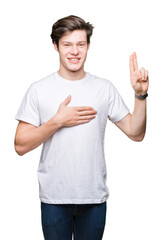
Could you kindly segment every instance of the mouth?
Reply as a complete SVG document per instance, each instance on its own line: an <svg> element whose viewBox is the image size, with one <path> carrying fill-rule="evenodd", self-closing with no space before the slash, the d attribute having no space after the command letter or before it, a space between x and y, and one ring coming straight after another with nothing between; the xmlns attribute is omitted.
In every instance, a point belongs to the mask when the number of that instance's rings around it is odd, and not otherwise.
<svg viewBox="0 0 163 240"><path fill-rule="evenodd" d="M68 58L69 62L74 64L79 63L80 59L81 58Z"/></svg>

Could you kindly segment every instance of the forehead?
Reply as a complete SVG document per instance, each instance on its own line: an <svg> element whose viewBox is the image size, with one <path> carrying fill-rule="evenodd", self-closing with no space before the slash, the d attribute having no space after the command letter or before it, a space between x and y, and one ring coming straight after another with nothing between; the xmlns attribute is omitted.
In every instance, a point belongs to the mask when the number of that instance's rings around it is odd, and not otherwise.
<svg viewBox="0 0 163 240"><path fill-rule="evenodd" d="M66 34L66 35L61 38L60 37L60 41L61 43L66 41L69 42L75 43L78 42L83 41L87 41L87 35L85 30L75 30L71 32Z"/></svg>

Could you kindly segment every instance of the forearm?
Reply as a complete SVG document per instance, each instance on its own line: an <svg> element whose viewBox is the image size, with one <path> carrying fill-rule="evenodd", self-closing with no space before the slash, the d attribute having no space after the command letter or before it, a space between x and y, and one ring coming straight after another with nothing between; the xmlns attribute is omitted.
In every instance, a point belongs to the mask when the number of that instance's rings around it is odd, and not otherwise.
<svg viewBox="0 0 163 240"><path fill-rule="evenodd" d="M54 134L57 130L61 128L61 125L56 121L55 120L55 116L43 124L39 127L25 131L19 134L19 138L18 136L15 146L16 144L16 150L19 155L23 155L28 152L36 148L46 141L50 136Z"/></svg>
<svg viewBox="0 0 163 240"><path fill-rule="evenodd" d="M132 134L136 140L142 140L144 137L146 129L146 101L147 101L146 99L142 100L135 98L135 103L134 110L131 116L130 121L130 130Z"/></svg>

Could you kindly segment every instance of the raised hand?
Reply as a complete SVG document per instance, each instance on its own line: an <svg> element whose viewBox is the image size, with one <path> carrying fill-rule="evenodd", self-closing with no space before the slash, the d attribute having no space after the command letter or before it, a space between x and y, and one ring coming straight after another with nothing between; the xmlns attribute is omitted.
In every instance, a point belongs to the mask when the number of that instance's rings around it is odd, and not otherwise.
<svg viewBox="0 0 163 240"><path fill-rule="evenodd" d="M148 71L143 68L143 67L138 70L138 66L136 53L135 52L131 55L130 56L129 62L130 72L130 79L131 83L136 95L143 95L147 93L149 85L148 72Z"/></svg>

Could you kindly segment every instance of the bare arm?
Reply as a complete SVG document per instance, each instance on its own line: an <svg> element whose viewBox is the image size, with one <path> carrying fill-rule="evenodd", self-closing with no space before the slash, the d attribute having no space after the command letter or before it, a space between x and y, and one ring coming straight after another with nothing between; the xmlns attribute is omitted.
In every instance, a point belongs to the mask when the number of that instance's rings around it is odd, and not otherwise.
<svg viewBox="0 0 163 240"><path fill-rule="evenodd" d="M135 105L133 114L130 114L126 115L123 119L118 122L115 123L115 125L125 133L131 140L138 141L142 141L145 135L146 127L146 99L142 100L136 99L135 97Z"/></svg>
<svg viewBox="0 0 163 240"><path fill-rule="evenodd" d="M71 107L66 107L70 100L69 96L65 101L61 103L57 112L52 118L45 123L38 127L28 123L20 121L17 128L15 138L15 143L14 141L16 153L17 152L21 156L30 151L38 147L57 131L59 129L62 127L67 127L76 125L89 122L89 121L95 117L96 111L91 107L87 106Z"/></svg>
<svg viewBox="0 0 163 240"><path fill-rule="evenodd" d="M17 128L15 137L15 141L14 143L16 152L21 156L30 151L36 148L42 144L44 142L61 127L60 126L56 121L55 123L55 119L51 119L39 127L37 127L28 123L20 121Z"/></svg>
<svg viewBox="0 0 163 240"><path fill-rule="evenodd" d="M121 120L114 124L118 127L130 138L135 141L142 141L145 135L146 127L146 99L142 100L135 98L135 104L133 114L129 114ZM141 68L139 72L138 67L137 59L136 54L137 53L132 53L134 54L130 56L130 64L129 62L130 70L130 77L131 83L136 95L145 95L147 92L149 84L148 77L148 71L143 68Z"/></svg>

